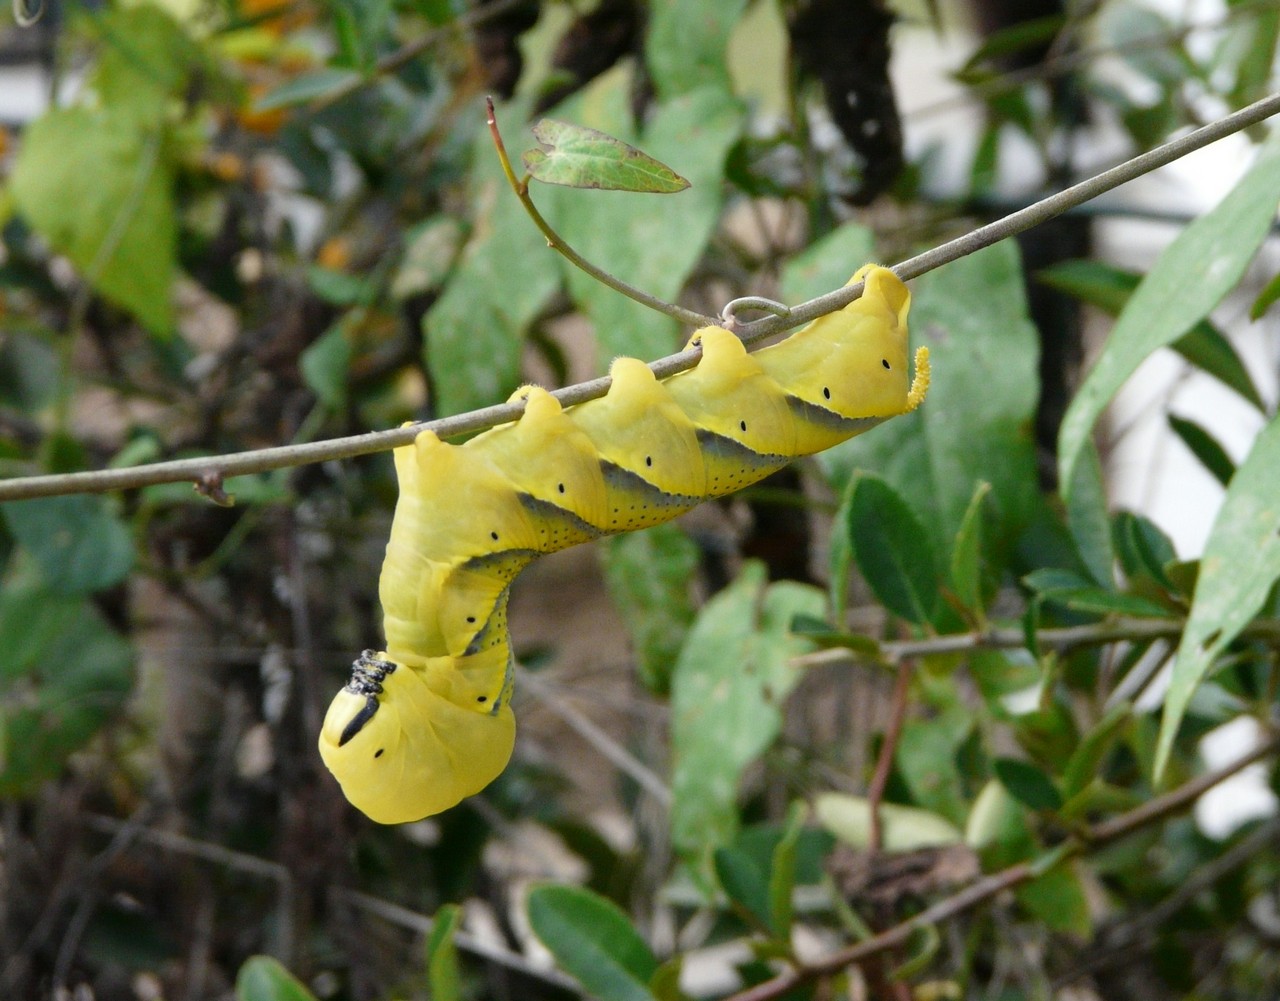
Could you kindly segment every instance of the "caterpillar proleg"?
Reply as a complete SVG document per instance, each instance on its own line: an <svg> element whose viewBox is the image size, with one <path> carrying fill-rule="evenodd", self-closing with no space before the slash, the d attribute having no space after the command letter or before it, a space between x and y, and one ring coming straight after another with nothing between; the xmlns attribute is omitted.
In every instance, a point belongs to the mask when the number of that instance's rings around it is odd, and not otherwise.
<svg viewBox="0 0 1280 1001"><path fill-rule="evenodd" d="M363 653L326 715L319 741L320 753L350 801L375 821L394 824L441 812L487 786L505 767L513 748L512 657L506 621L509 587L520 571L538 556L608 534L632 531L672 519L707 499L730 493L761 479L800 455L816 453L920 405L930 383L927 348L916 351L914 379L909 374L907 319L911 293L891 271L868 264L852 280L865 279L865 293L843 309L820 318L782 342L750 355L736 335L716 326L695 333L703 354L696 368L661 381L639 359L619 358L611 365L612 387L604 397L566 409L542 388L524 387L512 398L526 401L522 417L454 447L427 430L394 454L400 490L379 587L385 622L386 650Z"/></svg>

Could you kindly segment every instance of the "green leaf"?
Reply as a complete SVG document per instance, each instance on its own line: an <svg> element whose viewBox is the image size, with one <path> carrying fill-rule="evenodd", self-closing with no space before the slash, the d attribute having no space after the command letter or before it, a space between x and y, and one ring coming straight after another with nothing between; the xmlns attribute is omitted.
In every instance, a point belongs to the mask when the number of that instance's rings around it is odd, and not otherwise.
<svg viewBox="0 0 1280 1001"><path fill-rule="evenodd" d="M1023 760L1008 758L998 758L993 763L993 769L997 778L1013 797L1034 811L1053 811L1059 809L1063 802L1061 794L1048 776L1037 767Z"/></svg>
<svg viewBox="0 0 1280 1001"><path fill-rule="evenodd" d="M1261 148L1251 170L1219 204L1187 227L1161 255L1122 312L1104 350L1065 414L1059 437L1059 480L1064 486L1073 483L1075 469L1096 420L1123 383L1152 352L1179 339L1215 307L1240 278L1270 228L1280 197L1280 129Z"/></svg>
<svg viewBox="0 0 1280 1001"><path fill-rule="evenodd" d="M153 333L166 336L172 332L173 320L170 292L175 273L176 235L172 173L161 134L142 128L129 116L111 111L68 108L49 111L26 129L10 181L10 189L21 213L55 250L66 255L96 291L131 312Z"/></svg>
<svg viewBox="0 0 1280 1001"><path fill-rule="evenodd" d="M1067 522L1078 553L1095 582L1108 588L1113 585L1114 554L1107 508L1107 499L1100 462L1093 444L1089 442L1074 469L1074 482L1064 491L1067 507Z"/></svg>
<svg viewBox="0 0 1280 1001"><path fill-rule="evenodd" d="M1218 656L1260 610L1280 574L1280 419L1273 418L1257 439L1228 486L1225 499L1211 530L1201 562L1192 606L1172 670L1170 686L1166 696L1154 771L1160 776L1167 761L1175 735L1191 697Z"/></svg>
<svg viewBox="0 0 1280 1001"><path fill-rule="evenodd" d="M1062 799L1070 800L1085 789L1091 782L1100 777L1099 773L1105 758L1125 732L1132 719L1132 707L1127 703L1121 702L1111 707L1083 738L1067 762L1062 774Z"/></svg>
<svg viewBox="0 0 1280 1001"><path fill-rule="evenodd" d="M716 849L713 856L714 866L717 878L729 899L739 905L762 928L776 934L771 914L768 876L748 854L731 846L724 846Z"/></svg>
<svg viewBox="0 0 1280 1001"><path fill-rule="evenodd" d="M961 843L963 839L961 833L951 822L936 814L918 808L883 802L879 805L882 834L882 850L900 852ZM814 800L815 815L823 827L840 840L856 848L866 848L870 845L871 815L870 801L865 798L838 793L821 793Z"/></svg>
<svg viewBox="0 0 1280 1001"><path fill-rule="evenodd" d="M993 779L988 781L975 799L966 819L963 841L976 851L997 853L1002 863L1023 858L1033 845L1024 810L1008 791L1003 783Z"/></svg>
<svg viewBox="0 0 1280 1001"><path fill-rule="evenodd" d="M721 218L724 201L723 173L726 155L741 133L745 116L742 106L721 90L704 88L661 103L642 131L637 129L630 107L628 74L620 67L600 77L557 112L644 148L654 157L677 166L692 186L677 198L651 198L624 192L591 194L558 186L539 193L539 204L560 235L583 256L610 273L669 302L675 300L699 261ZM566 264L567 283L574 302L587 313L595 329L601 367L614 354L650 358L668 354L677 344L678 325Z"/></svg>
<svg viewBox="0 0 1280 1001"><path fill-rule="evenodd" d="M353 70L336 68L323 68L293 77L266 92L254 102L253 111L259 113L304 103L323 98L336 90L348 88L354 83L363 79L363 75Z"/></svg>
<svg viewBox="0 0 1280 1001"><path fill-rule="evenodd" d="M823 607L822 593L815 588L784 581L766 588L764 567L748 562L737 581L710 600L701 611L686 640L672 677L673 840L680 853L700 866L708 865L713 848L731 843L738 824L737 794L743 771L771 745L780 730L782 705L801 675L789 662L806 646L790 633L789 625L796 614L819 615Z"/></svg>
<svg viewBox="0 0 1280 1001"><path fill-rule="evenodd" d="M666 694L670 686L670 676L689 627L696 614L690 588L700 559L697 545L675 524L664 524L643 531L613 536L603 542L600 551L610 595L626 626L636 655L638 672L646 687L658 694Z"/></svg>
<svg viewBox="0 0 1280 1001"><path fill-rule="evenodd" d="M984 62L998 60L1005 56L1043 45L1053 40L1064 24L1064 18L1061 14L1029 19L996 31L988 35L963 66L961 72L969 70Z"/></svg>
<svg viewBox="0 0 1280 1001"><path fill-rule="evenodd" d="M446 216L429 219L407 230L404 235L404 253L390 286L390 295L397 300L403 300L412 296L436 291L443 285L458 255L462 242L462 228L457 219Z"/></svg>
<svg viewBox="0 0 1280 1001"><path fill-rule="evenodd" d="M277 960L271 956L259 955L250 958L244 962L237 975L235 988L237 1001L315 1001L314 995Z"/></svg>
<svg viewBox="0 0 1280 1001"><path fill-rule="evenodd" d="M524 335L560 282L560 263L509 188L494 157L487 132L474 143L471 200L474 210L472 238L464 248L443 293L423 317L424 354L436 393L435 410L442 417L503 401L520 383L520 355ZM520 118L520 108L507 108L503 117Z"/></svg>
<svg viewBox="0 0 1280 1001"><path fill-rule="evenodd" d="M983 504L991 489L989 482L979 482L963 518L952 550L950 571L952 588L956 597L968 612L980 618L984 615L987 596L983 578L982 551L982 526Z"/></svg>
<svg viewBox="0 0 1280 1001"><path fill-rule="evenodd" d="M1131 578L1147 575L1160 586L1172 592L1177 592L1177 588L1169 576L1166 568L1177 560L1177 554L1170 539L1149 519L1142 515L1128 512L1118 512L1113 521L1113 536L1117 553L1126 575Z"/></svg>
<svg viewBox="0 0 1280 1001"><path fill-rule="evenodd" d="M645 60L654 84L663 102L700 88L711 87L726 95L731 88L726 59L726 49L731 34L746 6L746 0L655 0L649 6L649 20L645 46Z"/></svg>
<svg viewBox="0 0 1280 1001"><path fill-rule="evenodd" d="M1061 864L1028 883L1016 888L1015 893L1018 903L1032 915L1038 918L1051 930L1087 939L1092 930L1088 900L1079 876L1072 864Z"/></svg>
<svg viewBox="0 0 1280 1001"><path fill-rule="evenodd" d="M551 119L543 119L531 129L542 148L526 151L522 156L523 163L533 177L546 183L579 188L658 193L675 193L689 188L689 182L669 167L633 146L601 131Z"/></svg>
<svg viewBox="0 0 1280 1001"><path fill-rule="evenodd" d="M41 569L44 580L53 591L65 595L85 594L111 587L124 579L132 568L134 557L133 541L126 526L108 510L104 499L98 496L74 495L10 502L0 506L5 522L16 540L32 554Z"/></svg>
<svg viewBox="0 0 1280 1001"><path fill-rule="evenodd" d="M929 537L912 510L888 483L874 476L864 475L854 481L844 516L847 520L849 536L858 565L872 590L890 612L917 625L928 623L937 610L938 586L937 560Z"/></svg>
<svg viewBox="0 0 1280 1001"><path fill-rule="evenodd" d="M437 910L426 944L426 963L432 1001L461 1001L462 993L458 957L454 936L462 917L461 908L455 904L446 904Z"/></svg>
<svg viewBox="0 0 1280 1001"><path fill-rule="evenodd" d="M798 847L808 814L807 806L798 802L791 805L782 835L772 853L769 881L769 908L772 919L771 926L779 939L790 942L794 916L793 897L796 880Z"/></svg>
<svg viewBox="0 0 1280 1001"><path fill-rule="evenodd" d="M0 797L27 793L58 774L68 756L88 742L121 707L131 688L133 652L128 643L106 625L98 611L83 598L60 596L42 588L9 587L0 594L0 646L6 653L0 664Z"/></svg>
<svg viewBox="0 0 1280 1001"><path fill-rule="evenodd" d="M1217 439L1195 421L1170 413L1167 418L1170 427L1191 452L1222 486L1228 486L1236 470L1235 463Z"/></svg>
<svg viewBox="0 0 1280 1001"><path fill-rule="evenodd" d="M648 984L659 968L656 959L627 916L613 903L585 889L564 885L539 885L530 890L527 901L527 912L530 925L541 942L552 952L561 968L577 979L591 995L604 1001L651 1001Z"/></svg>
<svg viewBox="0 0 1280 1001"><path fill-rule="evenodd" d="M1277 273L1264 288L1250 308L1250 319L1257 321L1280 297L1280 273Z"/></svg>
<svg viewBox="0 0 1280 1001"><path fill-rule="evenodd" d="M337 306L346 306L367 305L373 302L377 293L377 288L369 278L315 265L309 265L306 270L308 284L318 297L325 302Z"/></svg>
<svg viewBox="0 0 1280 1001"><path fill-rule="evenodd" d="M350 339L346 336L345 323L339 320L299 355L299 369L305 383L324 405L337 409L345 406L352 349Z"/></svg>
<svg viewBox="0 0 1280 1001"><path fill-rule="evenodd" d="M929 346L934 374L927 405L820 455L817 461L842 484L859 469L872 469L908 500L930 535L935 553L950 553L978 482L991 483L984 521L984 548L990 574L997 579L1005 572L1032 521L1043 511L1044 503L1037 486L1037 461L1031 432L1038 393L1038 334L1028 318L1018 253L1012 240L1003 242L941 268L913 282L912 342Z"/></svg>
<svg viewBox="0 0 1280 1001"><path fill-rule="evenodd" d="M1141 275L1097 260L1068 260L1039 272L1036 277L1045 284L1092 304L1114 316L1120 314L1143 279ZM1244 363L1230 342L1208 319L1202 319L1185 334L1168 345L1189 362L1220 381L1260 410L1265 410L1265 405Z"/></svg>
<svg viewBox="0 0 1280 1001"><path fill-rule="evenodd" d="M193 73L205 61L200 49L182 25L158 6L147 4L109 10L89 22L103 42L102 53L89 84L96 93L100 106L130 117L144 128L172 116L172 107L183 97Z"/></svg>

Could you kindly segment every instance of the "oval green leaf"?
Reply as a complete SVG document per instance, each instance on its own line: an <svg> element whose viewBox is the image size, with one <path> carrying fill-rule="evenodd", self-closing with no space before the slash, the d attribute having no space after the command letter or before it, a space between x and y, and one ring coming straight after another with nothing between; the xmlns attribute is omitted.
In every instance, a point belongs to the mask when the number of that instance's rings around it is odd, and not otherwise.
<svg viewBox="0 0 1280 1001"><path fill-rule="evenodd" d="M527 902L527 914L532 928L539 939L552 953L561 967L581 983L591 995L604 1001L653 1001L648 985L658 969L657 960L628 917L613 903L586 889L571 886L546 884L531 889Z"/></svg>
<svg viewBox="0 0 1280 1001"><path fill-rule="evenodd" d="M690 182L669 167L626 142L598 130L551 119L543 119L531 129L542 147L529 150L522 155L523 164L533 177L546 183L578 188L655 193L674 193L689 188Z"/></svg>

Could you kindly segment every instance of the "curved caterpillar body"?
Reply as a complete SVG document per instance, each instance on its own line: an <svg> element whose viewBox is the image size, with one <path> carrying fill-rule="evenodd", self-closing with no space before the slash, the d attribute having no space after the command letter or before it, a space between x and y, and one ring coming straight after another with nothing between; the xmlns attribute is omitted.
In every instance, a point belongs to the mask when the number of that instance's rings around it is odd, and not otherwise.
<svg viewBox="0 0 1280 1001"><path fill-rule="evenodd" d="M453 447L426 430L393 454L401 490L379 585L387 635L385 652L364 652L327 713L319 740L320 753L353 804L377 822L412 821L445 810L490 783L504 768L513 749L512 659L506 620L509 585L535 557L609 534L636 530L672 519L708 498L731 493L774 472L796 456L818 452L919 405L928 388L927 349L917 351L915 379L909 378L906 319L911 295L892 271L869 265L853 277L866 279L864 295L840 311L820 318L777 345L750 355L736 336L716 326L695 333L703 353L696 368L659 382L637 358L617 358L608 395L566 410L544 390L527 386L514 396L527 402L522 418Z"/></svg>

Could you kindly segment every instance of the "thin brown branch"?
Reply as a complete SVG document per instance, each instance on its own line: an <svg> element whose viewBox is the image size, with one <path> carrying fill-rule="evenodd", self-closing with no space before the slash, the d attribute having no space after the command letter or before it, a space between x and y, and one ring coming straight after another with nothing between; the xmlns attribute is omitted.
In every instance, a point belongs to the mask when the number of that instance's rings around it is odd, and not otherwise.
<svg viewBox="0 0 1280 1001"><path fill-rule="evenodd" d="M1181 636L1186 623L1181 619L1116 618L1101 622L1069 627L1042 629L1035 634L1041 648L1063 651L1079 647L1096 646L1125 641L1141 642L1162 638L1176 638ZM893 664L904 659L984 649L1017 649L1026 645L1026 634L1020 628L992 628L984 630L881 643L872 659ZM793 658L793 665L804 667L846 663L868 659L867 654L847 647L832 647ZM1280 619L1262 619L1252 622L1241 632L1240 636L1276 642L1280 640Z"/></svg>
<svg viewBox="0 0 1280 1001"><path fill-rule="evenodd" d="M452 437L516 420L522 412L522 404L502 404L423 424L312 443L304 443L219 456L165 462L137 467L17 478L0 481L0 501L80 493L94 493L191 480L213 469L228 477L359 456L407 444L421 431L430 429L442 437ZM893 270L906 281L1038 225L1088 200L1229 135L1255 125L1280 111L1279 93L1259 101L1235 113L925 253L896 265ZM856 283L793 307L787 317L767 317L742 326L738 333L749 345L843 307L862 294L862 283ZM554 394L567 407L604 395L611 382L605 377L562 389ZM701 355L699 350L689 349L651 363L650 367L660 379L694 367Z"/></svg>
<svg viewBox="0 0 1280 1001"><path fill-rule="evenodd" d="M912 670L910 662L904 659L899 664L892 697L890 718L886 727L875 770L867 792L870 823L868 850L874 853L881 851L883 840L883 830L880 812L880 807L890 775L907 708Z"/></svg>
<svg viewBox="0 0 1280 1001"><path fill-rule="evenodd" d="M789 970L770 980L734 995L727 1001L771 1001L808 982L837 974L848 967L906 944L914 933L923 928L950 919L991 900L1004 892L1043 874L1044 869L1033 861L1023 862L981 879L962 890L932 905L910 919L816 962ZM1060 846L1055 857L1059 861L1106 845L1187 809L1205 792L1252 764L1280 750L1280 735L1274 735L1232 763L1197 778L1122 815L1087 828L1074 839Z"/></svg>

